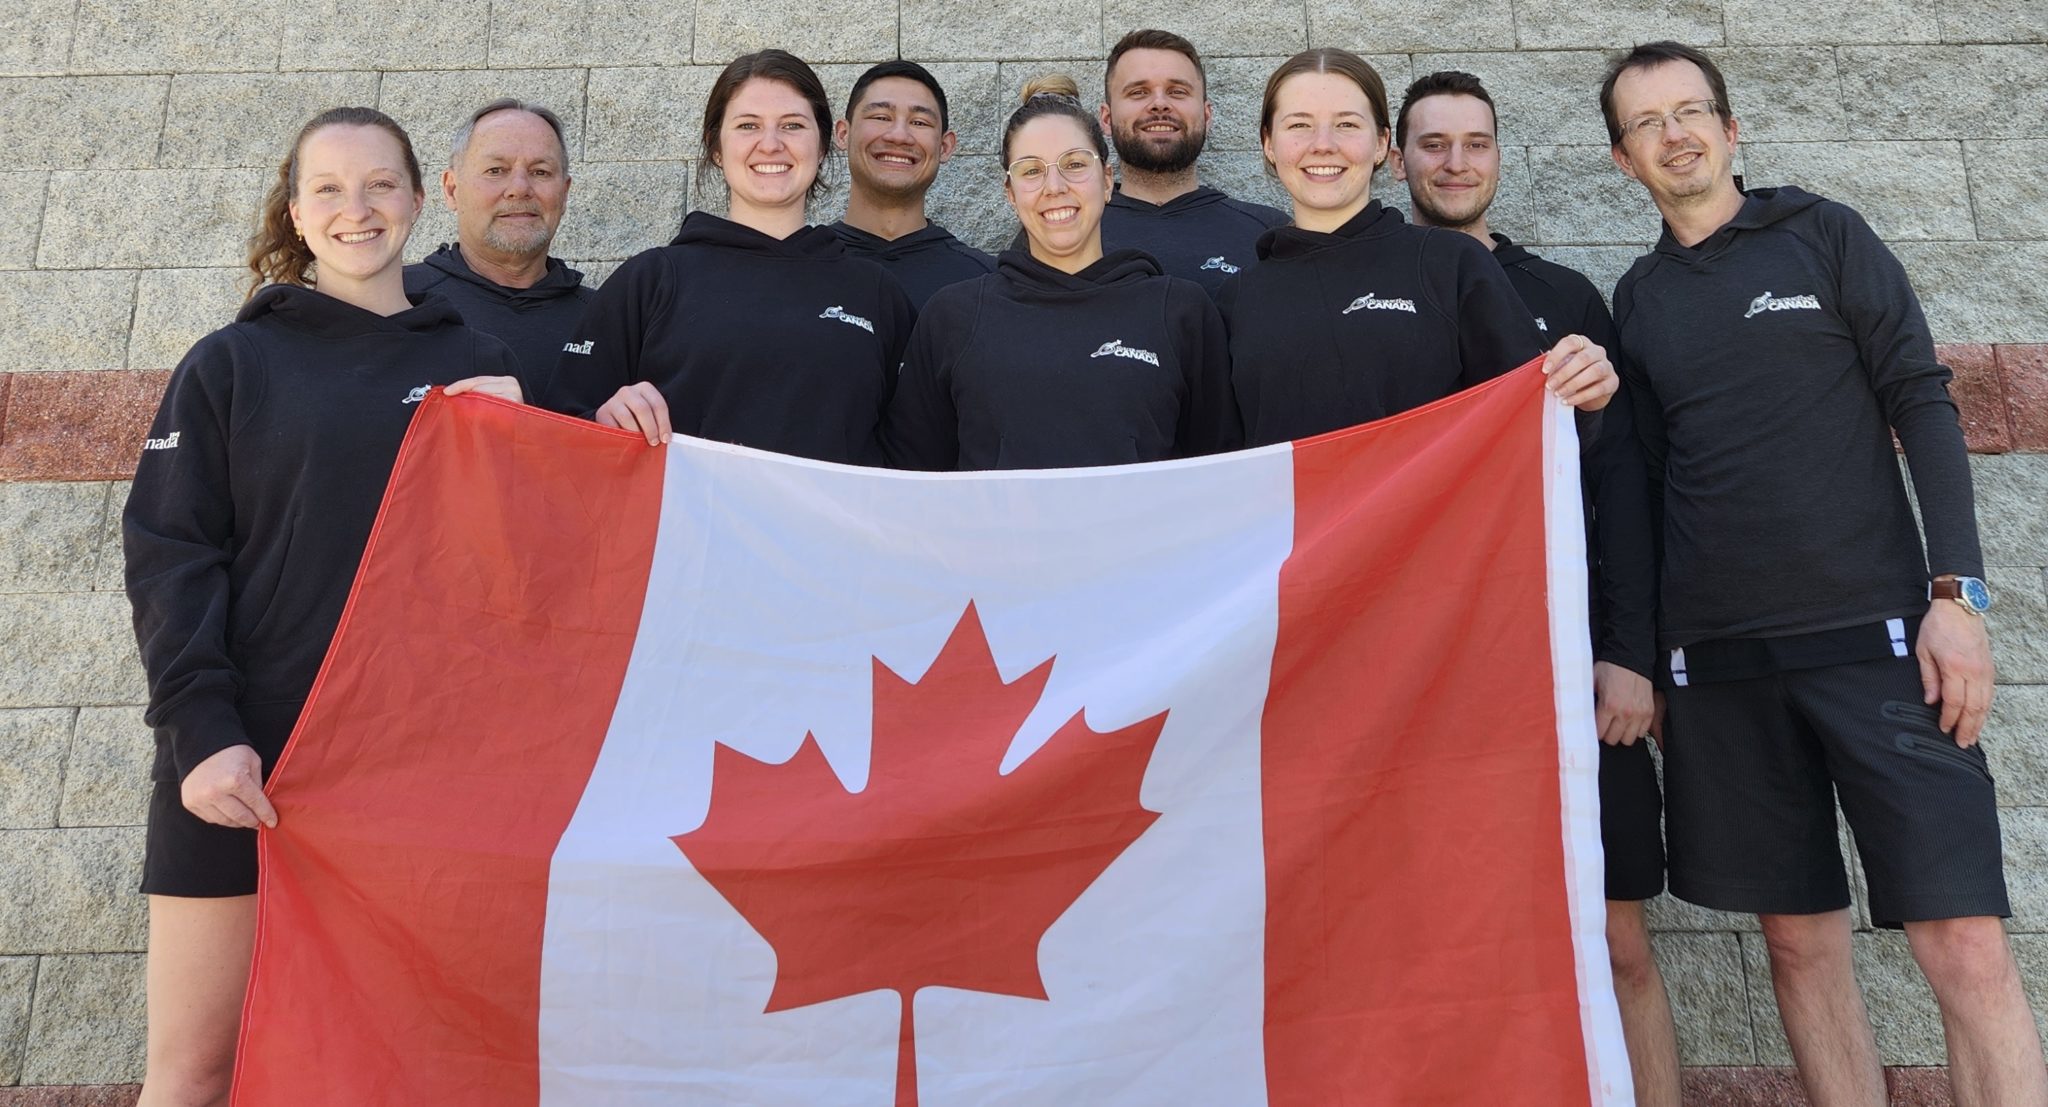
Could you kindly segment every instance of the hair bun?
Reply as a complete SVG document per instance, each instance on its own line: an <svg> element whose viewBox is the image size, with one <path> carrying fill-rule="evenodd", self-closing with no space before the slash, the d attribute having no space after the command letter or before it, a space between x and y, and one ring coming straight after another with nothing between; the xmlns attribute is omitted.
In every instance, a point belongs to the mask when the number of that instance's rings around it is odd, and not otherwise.
<svg viewBox="0 0 2048 1107"><path fill-rule="evenodd" d="M1072 78L1062 73L1052 73L1036 77L1026 82L1022 88L1020 95L1021 102L1028 103L1034 98L1040 96L1053 96L1079 100L1079 88Z"/></svg>

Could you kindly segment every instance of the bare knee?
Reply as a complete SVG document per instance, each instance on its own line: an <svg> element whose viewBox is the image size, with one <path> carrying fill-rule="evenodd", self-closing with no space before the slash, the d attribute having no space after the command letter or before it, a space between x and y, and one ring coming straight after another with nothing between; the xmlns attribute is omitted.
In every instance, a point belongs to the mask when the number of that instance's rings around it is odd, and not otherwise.
<svg viewBox="0 0 2048 1107"><path fill-rule="evenodd" d="M1615 988L1621 991L1639 991L1658 983L1659 975L1641 903L1629 901L1608 901L1606 936Z"/></svg>
<svg viewBox="0 0 2048 1107"><path fill-rule="evenodd" d="M2004 928L1996 917L1980 916L1909 923L1904 925L1912 952L1932 985L1943 991L1953 988L1974 990L2000 986L2017 974Z"/></svg>
<svg viewBox="0 0 2048 1107"><path fill-rule="evenodd" d="M1846 910L1812 915L1768 915L1759 917L1773 973L1796 977L1849 970L1851 933Z"/></svg>

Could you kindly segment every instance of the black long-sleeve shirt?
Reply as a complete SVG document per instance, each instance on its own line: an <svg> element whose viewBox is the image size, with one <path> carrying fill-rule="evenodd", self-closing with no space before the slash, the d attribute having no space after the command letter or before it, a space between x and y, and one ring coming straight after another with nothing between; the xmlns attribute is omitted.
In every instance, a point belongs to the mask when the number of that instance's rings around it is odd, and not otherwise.
<svg viewBox="0 0 2048 1107"><path fill-rule="evenodd" d="M607 280L564 349L544 397L547 407L588 417L624 385L648 380L663 393L676 432L820 460L881 465L879 426L912 324L913 308L898 284L879 265L848 255L832 228L811 225L781 240L704 212L692 212L673 244L637 254Z"/></svg>
<svg viewBox="0 0 2048 1107"><path fill-rule="evenodd" d="M1484 246L1463 233L1413 226L1375 200L1334 233L1312 232L1289 226L1271 230L1259 241L1260 264L1226 283L1217 301L1229 326L1233 378L1250 445L1261 445L1302 438L1398 414L1513 370L1545 350L1541 336L1504 272Z"/></svg>
<svg viewBox="0 0 2048 1107"><path fill-rule="evenodd" d="M1016 250L1003 253L994 274L943 289L928 303L913 332L886 426L891 462L905 467L934 470L1045 468L1130 463L1216 452L1239 445L1241 430L1229 382L1226 335L1215 307L1195 283L1161 275L1156 260L1136 250L1112 252L1079 273L1068 275Z"/></svg>
<svg viewBox="0 0 2048 1107"><path fill-rule="evenodd" d="M1258 263L1257 243L1267 230L1288 224L1290 217L1277 209L1231 197L1217 189L1204 185L1162 204L1153 204L1116 190L1104 210L1101 226L1104 250L1135 249L1153 255L1166 275L1193 280L1213 297L1227 279Z"/></svg>
<svg viewBox="0 0 2048 1107"><path fill-rule="evenodd" d="M1660 646L1673 649L1711 640L1769 638L1825 632L1924 613L1929 571L1982 575L1970 475L1956 410L1917 298L1896 259L1853 209L1790 187L1751 191L1735 218L1692 248L1681 246L1669 233L1623 277L1616 290L1616 321L1656 509L1661 511ZM1925 523L1925 555L1891 446L1893 432L1904 448Z"/></svg>
<svg viewBox="0 0 2048 1107"><path fill-rule="evenodd" d="M1624 383L1606 407L1598 437L1582 464L1588 523L1588 552L1592 567L1594 657L1646 676L1653 675L1656 659L1654 624L1657 580L1647 477L1631 413L1630 388ZM1621 358L1609 309L1595 286L1581 273L1537 256L1503 235L1494 234L1494 255L1546 337L1580 334L1605 347L1617 364Z"/></svg>
<svg viewBox="0 0 2048 1107"><path fill-rule="evenodd" d="M307 288L275 284L257 292L231 325L201 339L175 370L142 450L123 518L127 589L150 694L145 718L158 737L154 777L176 781L215 752L252 741L241 712L284 705L289 716L308 694L340 617L403 436L427 388L478 375L516 375L519 364L502 342L463 325L459 312L438 297L386 318ZM267 765L281 750L258 747Z"/></svg>

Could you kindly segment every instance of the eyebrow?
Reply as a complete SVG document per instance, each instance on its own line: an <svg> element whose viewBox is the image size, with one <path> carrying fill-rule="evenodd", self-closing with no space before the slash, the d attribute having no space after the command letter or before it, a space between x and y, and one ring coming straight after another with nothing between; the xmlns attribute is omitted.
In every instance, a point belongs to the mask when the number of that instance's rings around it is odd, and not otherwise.
<svg viewBox="0 0 2048 1107"><path fill-rule="evenodd" d="M1284 114L1279 118L1286 120L1296 118L1313 118L1313 113L1306 111L1295 111ZM1347 110L1336 113L1340 117L1348 117L1365 118L1365 113L1353 110Z"/></svg>
<svg viewBox="0 0 2048 1107"><path fill-rule="evenodd" d="M1485 131L1447 132L1440 131L1428 131L1417 133L1414 137L1418 139L1439 138L1462 138L1481 137L1491 139L1497 139L1497 133Z"/></svg>
<svg viewBox="0 0 2048 1107"><path fill-rule="evenodd" d="M863 103L859 108L859 112L865 112L873 110L895 110L898 106L894 101L875 99ZM905 109L914 114L918 114L938 118L938 113L936 109L922 104L908 104Z"/></svg>
<svg viewBox="0 0 2048 1107"><path fill-rule="evenodd" d="M762 113L750 112L728 113L727 121L750 120L763 118ZM792 119L800 119L808 122L812 120L809 112L788 112L776 117L783 120Z"/></svg>
<svg viewBox="0 0 2048 1107"><path fill-rule="evenodd" d="M1194 83L1183 78L1175 77L1164 79L1163 83L1170 87L1186 88L1191 90L1195 87ZM1126 92L1143 87L1153 82L1142 79L1132 79L1121 86L1121 90Z"/></svg>

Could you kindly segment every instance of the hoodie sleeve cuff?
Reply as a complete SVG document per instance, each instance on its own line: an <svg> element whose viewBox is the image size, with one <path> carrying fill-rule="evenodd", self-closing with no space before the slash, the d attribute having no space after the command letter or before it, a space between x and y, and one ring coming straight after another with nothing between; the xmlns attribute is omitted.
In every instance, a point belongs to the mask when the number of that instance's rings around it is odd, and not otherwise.
<svg viewBox="0 0 2048 1107"><path fill-rule="evenodd" d="M234 746L250 744L244 725L232 702L225 697L210 697L180 706L175 718L165 720L157 729L160 738L167 738L171 748L177 780L181 782L198 765L216 753Z"/></svg>

